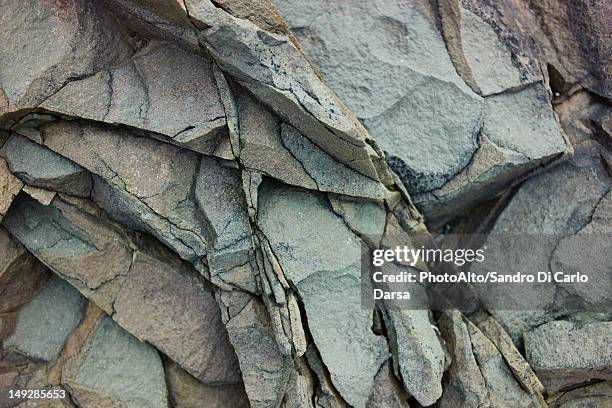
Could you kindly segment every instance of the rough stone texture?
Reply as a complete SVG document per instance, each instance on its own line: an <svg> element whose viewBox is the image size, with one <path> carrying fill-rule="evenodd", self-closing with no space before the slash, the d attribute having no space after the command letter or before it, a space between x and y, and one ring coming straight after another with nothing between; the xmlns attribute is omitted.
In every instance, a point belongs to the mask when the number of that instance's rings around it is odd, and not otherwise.
<svg viewBox="0 0 612 408"><path fill-rule="evenodd" d="M324 150L339 161L369 177L377 178L377 174L368 152L365 141L366 133L355 118L332 91L321 82L315 71L301 52L286 35L270 33L262 30L251 22L235 18L205 1L194 5L190 1L186 3L191 17L199 23L211 27L200 32L200 41L205 45L222 68L233 76L259 99L269 106L283 119L303 133Z"/></svg>
<svg viewBox="0 0 612 408"><path fill-rule="evenodd" d="M447 342L452 358L448 373L447 383L439 403L441 407L464 407L485 406L490 405L485 380L475 359L468 330L459 311L449 311L444 313L439 323L439 327Z"/></svg>
<svg viewBox="0 0 612 408"><path fill-rule="evenodd" d="M48 279L50 274L47 269L30 254L25 249L20 243L10 236L4 228L0 226L0 314L12 312L30 300L40 288L44 286Z"/></svg>
<svg viewBox="0 0 612 408"><path fill-rule="evenodd" d="M0 157L0 223L7 212L16 196L21 190L23 186L22 182L10 172L9 168L5 160Z"/></svg>
<svg viewBox="0 0 612 408"><path fill-rule="evenodd" d="M360 302L360 245L356 238L340 219L331 212L323 197L296 189L271 184L260 191L260 203L258 223L267 237L287 279L295 286L306 311L309 329L323 361L329 370L333 384L345 400L353 406L364 407L375 376L382 362L386 347L381 339L371 332L371 312L362 308ZM322 233L329 244L323 249L315 243Z"/></svg>
<svg viewBox="0 0 612 408"><path fill-rule="evenodd" d="M245 196L242 187L239 170L210 157L202 157L194 187L195 202L203 215L210 231L208 251L208 259L212 282L218 286L230 289L234 286L255 293L257 289L253 274L251 272L250 262L254 260L252 237L252 232L246 208Z"/></svg>
<svg viewBox="0 0 612 408"><path fill-rule="evenodd" d="M61 351L68 336L80 322L84 314L85 300L78 291L66 282L58 278L53 278L29 303L20 309L14 331L3 343L3 347L9 349L13 348L20 353L35 359L46 361L53 361Z"/></svg>
<svg viewBox="0 0 612 408"><path fill-rule="evenodd" d="M372 2L344 2L333 5L322 2L300 2L288 0L275 0L277 5L304 49L320 70L324 77L377 139L386 153L387 161L415 197L415 202L433 224L450 218L508 185L512 179L565 152L567 147L553 116L547 92L539 82L523 91L515 88L539 81L541 77L534 74L533 61L527 57L516 67L517 56L496 36L497 27L452 1L441 2L442 30L435 19L436 12L426 0L396 3L384 0ZM457 74L457 55L470 78ZM450 8L457 7L456 16L447 16ZM483 99L467 86L466 82L480 94L488 97ZM531 150L526 157L513 152ZM528 72L521 66L527 60L529 68ZM510 123L523 125L519 130ZM489 140L483 142L482 131ZM537 137L538 144L530 143ZM508 150L518 144L518 149Z"/></svg>
<svg viewBox="0 0 612 408"><path fill-rule="evenodd" d="M226 323L227 330L231 341L238 356L246 393L248 397L251 407L257 408L262 407L276 407L280 405L289 376L292 363L288 357L282 355L276 342L268 313L261 302L256 298L247 295L241 308L237 313L232 315Z"/></svg>
<svg viewBox="0 0 612 408"><path fill-rule="evenodd" d="M160 44L150 49L142 50L125 64L111 70L100 72L93 76L80 81L71 82L41 105L44 109L64 115L75 116L112 124L120 124L155 132L165 136L172 141L202 153L214 154L221 138L225 137L225 117L213 76L211 62L207 59L187 52L172 44ZM173 65L176 60L182 61L180 65Z"/></svg>
<svg viewBox="0 0 612 408"><path fill-rule="evenodd" d="M395 364L401 374L406 390L421 404L425 406L431 405L439 399L442 394L441 380L445 367L446 355L440 340L432 327L427 310L388 310L387 327L390 333L391 346L396 359Z"/></svg>
<svg viewBox="0 0 612 408"><path fill-rule="evenodd" d="M417 406L472 407L606 406L609 398L609 362L610 239L592 240L593 234L612 233L612 119L609 64L610 8L603 0L550 1L414 0L333 1L255 0L73 0L15 3L0 0L0 269L0 407L158 407L377 408ZM591 285L529 286L514 299L517 311L484 306L461 312L395 309L396 302L362 300L364 250L419 242L487 247L486 262L465 266L501 271L510 258L520 260L518 268L590 270ZM8 389L65 389L69 395L61 401L16 401L6 397ZM519 239L497 246L491 233L540 234L536 246ZM571 296L590 302L591 310L545 307ZM454 271L420 261L414 268ZM50 296L58 285L73 296ZM452 237L457 232L486 234L480 237ZM541 310L522 310L531 298Z"/></svg>
<svg viewBox="0 0 612 408"><path fill-rule="evenodd" d="M44 142L47 147L79 164L98 176L94 181L93 199L114 218L133 228L150 233L172 248L182 257L197 264L201 263L201 257L205 255L206 247L203 227L196 220L196 206L192 197L191 187L198 168L199 158L192 152L127 132L68 122L61 122L44 128Z"/></svg>
<svg viewBox="0 0 612 408"><path fill-rule="evenodd" d="M162 361L156 350L151 346L140 341L123 330L107 316L103 316L88 338L80 354L75 356L63 372L63 382L71 388L72 397L79 405L105 407L121 406L138 408L142 407L161 408L167 407L167 394Z"/></svg>
<svg viewBox="0 0 612 408"><path fill-rule="evenodd" d="M19 177L23 182L29 185L83 197L89 196L92 186L91 176L85 169L48 149L17 134L12 134L3 147L6 160L12 173Z"/></svg>
<svg viewBox="0 0 612 408"><path fill-rule="evenodd" d="M541 405L537 398L527 393L515 378L499 351L495 346L477 327L472 324L468 323L467 327L470 338L475 359L484 379L490 406L499 407L511 406L516 407L539 407Z"/></svg>
<svg viewBox="0 0 612 408"><path fill-rule="evenodd" d="M382 365L375 379L371 394L366 405L367 408L409 408L408 400L408 394L402 391L401 385L399 385L398 381L393 375L391 361Z"/></svg>
<svg viewBox="0 0 612 408"><path fill-rule="evenodd" d="M51 206L45 207L32 200L25 199L11 213L4 224L30 251L61 276L69 281L134 335L153 344L202 381L213 383L237 382L239 375L234 353L227 339L216 302L199 278L168 251L155 251L158 244L145 241L141 250L128 232L104 218L99 209L86 201L67 202L56 198ZM164 288L172 288L172 292L166 292Z"/></svg>
<svg viewBox="0 0 612 408"><path fill-rule="evenodd" d="M249 408L249 403L242 384L213 386L203 384L173 362L168 362L165 366L166 377L171 401L174 407L179 408L197 408L203 406L214 408L222 408L226 407L245 408Z"/></svg>
<svg viewBox="0 0 612 408"><path fill-rule="evenodd" d="M126 30L112 20L108 12L91 2L79 0L39 3L35 1L17 4L7 0L0 4L3 11L0 24L3 41L0 50L0 114L3 128L13 123L21 112L30 110L58 91L71 81L95 74L99 70L128 58L133 52Z"/></svg>
<svg viewBox="0 0 612 408"><path fill-rule="evenodd" d="M549 392L553 392L566 387L593 379L611 379L610 367L612 363L612 346L609 341L612 334L612 322L593 323L582 325L565 321L553 321L545 324L531 331L525 335L525 348L528 361L541 379Z"/></svg>

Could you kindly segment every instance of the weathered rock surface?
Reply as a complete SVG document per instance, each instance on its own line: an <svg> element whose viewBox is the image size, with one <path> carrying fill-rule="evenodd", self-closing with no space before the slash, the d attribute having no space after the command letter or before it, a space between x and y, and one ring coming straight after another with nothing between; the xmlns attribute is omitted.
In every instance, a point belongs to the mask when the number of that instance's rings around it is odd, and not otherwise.
<svg viewBox="0 0 612 408"><path fill-rule="evenodd" d="M118 63L127 58L133 53L133 47L130 43L130 37L122 26L115 23L109 13L98 5L87 1L71 0L63 2L49 2L41 4L35 1L17 4L10 1L3 1L0 6L4 10L0 24L3 41L0 50L0 79L0 113L1 127L6 128L18 120L22 113L31 110L70 82L76 79L89 76L106 67Z"/></svg>
<svg viewBox="0 0 612 408"><path fill-rule="evenodd" d="M91 176L85 169L80 166L44 147L18 134L12 134L3 147L5 157L11 171L25 183L29 185L83 197L89 196L92 186Z"/></svg>
<svg viewBox="0 0 612 408"><path fill-rule="evenodd" d="M63 383L69 387L73 399L81 406L103 406L147 407L158 408L167 407L167 394L162 361L157 351L151 346L140 341L123 330L107 316L103 316L97 323L96 327L87 337L79 354L73 356L63 371Z"/></svg>
<svg viewBox="0 0 612 408"><path fill-rule="evenodd" d="M448 384L444 387L444 391L439 403L441 407L462 407L485 406L490 405L485 380L476 361L473 351L471 341L467 327L459 311L447 311L442 317L439 323L439 327L447 342L452 358L448 373Z"/></svg>
<svg viewBox="0 0 612 408"><path fill-rule="evenodd" d="M324 150L339 161L367 176L377 179L377 174L366 146L366 132L334 93L321 81L308 61L288 36L264 31L250 21L238 19L223 11L207 1L197 3L189 1L186 7L197 26L208 27L200 32L199 39L209 50L222 69L230 74L265 104L269 106L284 120L296 128Z"/></svg>
<svg viewBox="0 0 612 408"><path fill-rule="evenodd" d="M270 184L260 190L258 223L269 241L287 279L296 289L305 309L309 329L323 361L329 370L333 384L348 403L354 406L364 407L375 376L384 358L386 346L384 340L374 335L370 328L372 324L371 312L362 308L360 301L360 244L356 237L330 209L322 196L293 188ZM325 234L328 244L324 249L316 244L318 237Z"/></svg>
<svg viewBox="0 0 612 408"><path fill-rule="evenodd" d="M0 157L0 223L17 195L21 190L23 186L22 182L10 172L8 165L4 159Z"/></svg>
<svg viewBox="0 0 612 408"><path fill-rule="evenodd" d="M431 405L439 399L442 394L441 380L445 367L446 355L442 345L432 326L427 310L388 310L387 328L390 333L391 346L396 359L395 364L401 374L406 389L421 404L425 406Z"/></svg>
<svg viewBox="0 0 612 408"><path fill-rule="evenodd" d="M0 289L0 407L154 407L369 408L421 406L472 407L606 406L610 396L609 310L612 218L612 125L608 41L610 7L599 0L555 2L455 0L296 1L292 0L71 0L16 4L0 0ZM527 285L523 292L484 290L491 299L510 292L515 311L489 304L461 312L404 308L387 299L374 303L363 297L365 249L420 243L424 233L426 245L487 245L486 262L469 265L473 272L502 269L514 259L518 269L589 271L590 284ZM6 397L14 389L54 389L67 391L64 399L24 401ZM521 238L499 245L493 234L538 234L537 244ZM587 303L587 311L555 306L556 302L575 298ZM411 286L416 303L426 295L425 285ZM414 268L452 271L420 260ZM479 237L452 237L455 231L490 234Z"/></svg>
<svg viewBox="0 0 612 408"><path fill-rule="evenodd" d="M28 302L47 281L50 275L49 271L28 252L20 243L10 236L4 228L0 226L0 314L12 312L22 305Z"/></svg>
<svg viewBox="0 0 612 408"><path fill-rule="evenodd" d="M254 259L252 231L247 211L246 202L239 170L228 164L210 157L202 157L195 181L194 193L195 201L207 224L209 233L208 240L209 244L207 258L211 276L211 281L218 286L231 290L233 285L256 294L257 288L251 265Z"/></svg>
<svg viewBox="0 0 612 408"><path fill-rule="evenodd" d="M5 222L6 227L33 253L58 274L69 281L134 335L153 344L202 381L212 383L235 382L239 380L239 372L234 354L222 324L218 307L209 290L196 273L190 270L168 251L155 252L157 244L144 241L142 251L129 233L104 218L100 210L87 201L68 202L58 198L48 208L27 198L14 208ZM164 288L173 288L171 293Z"/></svg>
<svg viewBox="0 0 612 408"><path fill-rule="evenodd" d="M242 384L237 384L217 386L205 385L185 371L181 369L178 365L172 362L168 362L165 367L168 389L173 406L177 408L197 408L203 406L214 408L234 407L239 408L249 408L249 403Z"/></svg>
<svg viewBox="0 0 612 408"><path fill-rule="evenodd" d="M60 122L43 128L45 146L81 165L95 175L92 197L100 206L114 218L132 228L150 233L175 250L181 257L194 263L198 267L202 262L201 258L206 254L205 232L203 226L197 221L196 206L192 194L192 185L198 169L199 157L194 153L144 137L139 137L130 132L103 128L98 126L82 125L71 122Z"/></svg>
<svg viewBox="0 0 612 408"><path fill-rule="evenodd" d="M531 331L525 335L525 347L527 359L550 393L569 386L594 379L611 379L610 368L612 364L612 347L609 340L612 335L612 322L591 323L582 325L565 321L554 321L545 324Z"/></svg>
<svg viewBox="0 0 612 408"><path fill-rule="evenodd" d="M53 278L29 303L20 309L13 332L3 343L3 349L14 349L18 352L36 360L52 361L59 355L69 334L73 331L83 318L85 306L85 300L78 291L66 282L58 278Z"/></svg>
<svg viewBox="0 0 612 408"><path fill-rule="evenodd" d="M275 0L278 6L305 51L321 71L324 77L377 139L386 153L388 162L414 196L417 205L431 221L447 219L507 186L511 180L544 162L552 160L568 149L553 115L548 95L528 56L519 59L498 36L499 31L495 25L454 2L441 2L442 30L435 19L436 11L426 1L415 1L398 4L383 0L375 2L345 2L333 6L315 2L304 3L287 0ZM449 7L459 15L447 16ZM457 56L461 56L462 69L457 66ZM466 70L469 76L460 76ZM525 156L522 152L533 149ZM537 137L537 144L530 143Z"/></svg>
<svg viewBox="0 0 612 408"><path fill-rule="evenodd" d="M172 142L183 145L200 153L214 154L221 139L227 135L225 116L213 76L211 63L208 59L189 53L174 45L162 43L147 50L143 50L126 64L107 71L102 71L91 77L70 83L44 102L40 107L53 112L113 124L120 124L155 132L166 137ZM182 61L178 66L172 65L177 61Z"/></svg>
<svg viewBox="0 0 612 408"><path fill-rule="evenodd" d="M261 301L248 295L241 296L237 299L230 299L237 294L228 294L222 304L235 306L240 303L240 309L230 315L225 323L231 341L238 356L246 393L251 407L275 407L280 406L290 374L292 363L288 356L283 355L275 339L269 315Z"/></svg>

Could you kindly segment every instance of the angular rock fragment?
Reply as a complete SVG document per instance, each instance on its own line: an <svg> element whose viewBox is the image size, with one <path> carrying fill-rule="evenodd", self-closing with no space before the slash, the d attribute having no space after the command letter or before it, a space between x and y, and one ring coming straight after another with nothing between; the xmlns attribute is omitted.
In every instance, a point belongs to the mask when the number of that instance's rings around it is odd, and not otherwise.
<svg viewBox="0 0 612 408"><path fill-rule="evenodd" d="M408 397L408 394L404 392L394 376L393 376L390 362L382 365L375 379L374 385L369 399L366 405L366 408L410 408L407 401Z"/></svg>
<svg viewBox="0 0 612 408"><path fill-rule="evenodd" d="M16 196L21 190L23 186L22 182L10 172L8 165L4 159L0 156L0 223L9 209Z"/></svg>
<svg viewBox="0 0 612 408"><path fill-rule="evenodd" d="M172 248L182 257L202 269L202 258L206 255L205 232L203 226L198 221L197 209L192 194L192 185L198 169L199 157L194 153L144 137L138 137L130 132L68 122L60 122L43 128L45 146L79 164L95 174L92 198L111 216L131 228L150 233Z"/></svg>
<svg viewBox="0 0 612 408"><path fill-rule="evenodd" d="M352 196L379 199L385 198L387 194L386 188L379 182L356 172L348 167L340 163L319 148L290 125L281 124L281 136L282 144L301 165L308 176L312 178L318 190L329 191Z"/></svg>
<svg viewBox="0 0 612 408"><path fill-rule="evenodd" d="M527 359L545 386L548 392L551 393L569 386L594 379L612 379L610 371L612 367L612 346L609 340L612 336L612 322L603 322L589 323L582 325L565 321L554 321L545 324L531 331L525 335L525 347Z"/></svg>
<svg viewBox="0 0 612 408"><path fill-rule="evenodd" d="M113 69L102 71L91 77L70 83L40 105L45 109L54 112L112 124L121 124L161 134L169 141L202 153L214 154L222 139L227 137L225 114L219 96L213 75L211 62L204 57L187 52L173 44L161 44L142 51L123 65Z"/></svg>
<svg viewBox="0 0 612 408"><path fill-rule="evenodd" d="M211 276L211 281L218 286L231 290L233 286L255 293L257 289L250 262L254 262L252 232L246 207L246 202L239 170L212 157L201 157L199 169L196 177L194 191L195 201L207 224L210 232L207 258Z"/></svg>
<svg viewBox="0 0 612 408"><path fill-rule="evenodd" d="M231 75L264 103L272 108L282 119L296 128L329 154L342 163L371 178L379 179L366 147L366 132L336 96L319 78L305 57L288 36L265 31L249 21L236 18L220 9L215 8L209 1L197 2L187 1L187 8L191 17L196 24L204 28L199 34L200 41L206 46L222 69Z"/></svg>
<svg viewBox="0 0 612 408"><path fill-rule="evenodd" d="M81 197L89 196L92 186L91 176L87 170L52 151L18 134L13 134L7 141L3 148L5 157L11 171L25 183L29 185L65 193Z"/></svg>
<svg viewBox="0 0 612 408"><path fill-rule="evenodd" d="M3 40L0 50L0 79L0 127L7 128L23 115L70 82L91 75L107 67L120 62L133 54L133 49L125 28L115 22L109 14L96 3L79 0L70 0L62 2L44 2L30 1L18 4L10 1L3 1L0 5L3 11L0 21L0 34Z"/></svg>
<svg viewBox="0 0 612 408"><path fill-rule="evenodd" d="M440 329L447 342L452 358L444 391L439 403L441 407L468 407L489 406L489 399L485 381L473 353L470 335L459 311L448 311L443 314L439 322Z"/></svg>
<svg viewBox="0 0 612 408"><path fill-rule="evenodd" d="M575 153L571 160L525 182L498 217L490 234L537 234L541 237L536 254L533 248L529 248L530 257L525 259L530 268L536 266L546 272L550 267L571 266L575 260L569 260L554 248L558 248L575 255L588 253L579 244L585 240L580 237L580 233L606 233L605 221L599 217L592 218L594 213L612 186L612 179L603 159L605 151L600 144L590 139L592 132L584 125L593 109L584 109L583 97L577 95L560 108L562 123L575 147ZM529 296L532 305L541 304L540 310L491 310L491 314L500 322L517 345L521 344L523 334L532 328L555 319L555 316L568 315L565 311L544 310L554 299L556 290L549 284L545 288L534 283L516 293L516 301L523 303L525 296ZM501 247L493 242L486 242L488 255L484 262L474 266L474 272L481 270L500 270L504 258L520 259L525 250L522 240L517 240L512 245ZM606 285L587 292L575 292L584 300L600 300ZM591 266L595 266L609 255L604 251L591 260ZM578 285L565 286L574 292ZM599 319L592 315L592 320Z"/></svg>
<svg viewBox="0 0 612 408"><path fill-rule="evenodd" d="M516 89L528 84L540 81L543 76L537 65L531 44L527 44L528 39L525 33L506 26L506 19L492 17L507 5L486 5L470 0L443 0L438 3L438 10L441 17L442 31L449 50L449 54L461 77L478 93L484 96L501 93L510 89ZM522 7L515 11L521 13L528 7Z"/></svg>
<svg viewBox="0 0 612 408"><path fill-rule="evenodd" d="M364 240L372 245L378 246L383 236L386 223L386 213L384 205L377 201L355 198L333 194L328 195L328 197L333 211L340 216L349 227Z"/></svg>
<svg viewBox="0 0 612 408"><path fill-rule="evenodd" d="M68 361L62 372L62 383L67 386L73 399L81 406L124 406L128 408L138 408L142 407L161 408L167 407L167 393L162 362L158 352L151 346L140 341L123 330L106 315L99 319L94 328L87 336L81 348Z"/></svg>
<svg viewBox="0 0 612 408"><path fill-rule="evenodd" d="M490 316L477 324L481 330L498 349L503 356L514 375L526 391L541 398L543 387L539 379L535 374L529 364L516 348L510 337L497 320Z"/></svg>
<svg viewBox="0 0 612 408"><path fill-rule="evenodd" d="M386 353L385 341L371 333L372 313L362 308L360 301L361 285L360 256L361 244L339 218L333 214L321 195L270 183L260 189L258 224L269 241L287 279L297 290L297 294L304 306L309 330L325 364L329 371L334 385L344 399L353 406L364 407L375 377ZM325 236L326 244L323 249L317 242L321 235Z"/></svg>
<svg viewBox="0 0 612 408"><path fill-rule="evenodd" d="M441 380L446 364L446 355L442 345L433 328L429 316L429 310L397 310L389 309L386 314L386 325L390 334L391 345L395 360L394 363L396 368L401 374L405 388L421 405L428 406L436 402L442 394Z"/></svg>
<svg viewBox="0 0 612 408"><path fill-rule="evenodd" d="M48 362L54 360L61 351L67 338L80 322L83 317L85 309L85 300L77 290L61 279L55 277L26 305L20 309L13 333L3 341L3 349L13 349L22 354L34 359Z"/></svg>
<svg viewBox="0 0 612 408"><path fill-rule="evenodd" d="M24 245L53 270L66 279L97 304L127 330L139 338L154 345L200 380L209 383L231 383L239 381L239 372L234 354L221 321L217 304L199 276L168 251L157 249L159 245L145 240L140 248L130 233L105 218L101 211L89 202L75 200L71 202L56 198L50 206L43 206L30 199L24 199L10 214L5 221L6 226Z"/></svg>
<svg viewBox="0 0 612 408"><path fill-rule="evenodd" d="M332 5L315 2L306 3L289 0L275 0L277 5L304 50L317 66L325 79L362 121L384 150L389 164L414 196L415 202L432 224L438 224L506 187L513 179L562 154L568 149L552 114L549 98L540 81L539 69L530 53L518 53L512 42L511 33L502 39L498 38L495 26L456 1L440 1L443 30L441 34L432 6L423 0L398 4L384 0L366 3L355 1ZM530 142L537 138L536 151L526 157L508 149L526 135ZM526 137L518 151L532 148ZM509 124L523 124L523 129L509 128ZM492 96L482 99L474 90ZM500 120L488 111L504 117ZM533 84L524 91L519 88ZM540 134L547 135L540 142Z"/></svg>
<svg viewBox="0 0 612 408"><path fill-rule="evenodd" d="M0 314L12 312L22 305L28 302L36 293L39 289L45 285L49 278L50 274L46 267L39 262L18 242L14 238L10 237L4 228L0 226Z"/></svg>
<svg viewBox="0 0 612 408"><path fill-rule="evenodd" d="M166 362L165 367L166 379L172 405L177 408L197 408L203 406L213 408L223 408L231 406L237 408L249 408L249 403L242 384L238 384L215 386L206 385L202 383L181 368L176 364L172 362Z"/></svg>
<svg viewBox="0 0 612 408"><path fill-rule="evenodd" d="M228 308L230 313L225 319L225 323L230 339L238 357L245 389L251 407L278 407L281 403L293 364L291 358L282 354L275 339L269 315L261 301L247 294L240 295L236 291L223 295L220 303Z"/></svg>
<svg viewBox="0 0 612 408"><path fill-rule="evenodd" d="M467 327L472 345L473 354L484 379L490 406L495 406L504 407L508 406L517 407L540 407L541 404L537 397L527 393L516 380L511 371L506 364L504 359L496 347L477 327L468 322Z"/></svg>

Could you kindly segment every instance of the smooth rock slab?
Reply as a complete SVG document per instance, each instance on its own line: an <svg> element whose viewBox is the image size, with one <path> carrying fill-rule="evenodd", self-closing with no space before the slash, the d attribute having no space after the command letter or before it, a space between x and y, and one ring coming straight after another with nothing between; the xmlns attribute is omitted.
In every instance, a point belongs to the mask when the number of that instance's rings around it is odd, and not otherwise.
<svg viewBox="0 0 612 408"><path fill-rule="evenodd" d="M59 355L67 338L80 322L84 314L85 300L77 290L61 279L55 277L31 301L20 309L14 332L3 342L3 346L9 349L13 348L25 355L34 359L46 361L52 361Z"/></svg>
<svg viewBox="0 0 612 408"><path fill-rule="evenodd" d="M363 309L360 301L361 287L361 244L340 218L333 214L322 196L290 187L268 184L260 189L258 224L270 242L273 251L281 264L285 276L296 288L306 311L308 327L324 363L329 370L333 384L347 402L355 407L365 407L375 376L386 357L386 345L384 339L374 335L371 330L372 322L371 311ZM325 237L325 246L320 246L321 236Z"/></svg>
<svg viewBox="0 0 612 408"><path fill-rule="evenodd" d="M81 197L88 197L92 187L91 175L84 168L48 149L18 134L12 134L3 148L11 172L17 176L28 185L66 193Z"/></svg>

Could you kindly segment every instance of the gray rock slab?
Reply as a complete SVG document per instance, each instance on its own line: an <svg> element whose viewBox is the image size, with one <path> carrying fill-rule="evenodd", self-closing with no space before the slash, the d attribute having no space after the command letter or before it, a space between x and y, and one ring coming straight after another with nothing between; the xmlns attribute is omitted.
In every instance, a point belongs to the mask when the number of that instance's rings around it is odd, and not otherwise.
<svg viewBox="0 0 612 408"><path fill-rule="evenodd" d="M609 340L612 336L612 322L599 322L582 324L565 321L552 321L534 329L525 335L525 348L528 361L549 392L554 392L561 386L566 387L593 379L612 379L612 345Z"/></svg>
<svg viewBox="0 0 612 408"><path fill-rule="evenodd" d="M91 75L108 66L119 63L133 54L132 46L126 40L129 36L124 28L116 23L108 13L100 8L98 4L80 0L72 0L60 3L51 2L42 4L34 0L19 4L9 1L3 1L0 5L3 11L0 21L0 35L4 40L0 52L0 76L3 80L0 89L0 127L9 126L19 119L23 110L30 110L74 79Z"/></svg>
<svg viewBox="0 0 612 408"><path fill-rule="evenodd" d="M442 395L442 378L446 365L446 354L442 344L432 326L428 310L401 310L389 309L387 313L387 324L392 344L396 366L399 366L405 389L423 406L433 405Z"/></svg>
<svg viewBox="0 0 612 408"><path fill-rule="evenodd" d="M253 244L252 237L253 233L250 224L245 196L243 191L240 170L212 157L201 157L198 173L195 180L194 195L198 208L207 223L210 234L208 238L208 264L211 274L211 281L219 286L224 285L234 285L251 292L256 292L256 285L249 263L254 260Z"/></svg>
<svg viewBox="0 0 612 408"><path fill-rule="evenodd" d="M85 299L78 291L66 282L56 277L27 304L20 309L15 328L13 332L3 343L4 348L14 348L20 353L37 360L52 361L60 354L68 337L80 322L84 315Z"/></svg>
<svg viewBox="0 0 612 408"><path fill-rule="evenodd" d="M386 347L385 340L371 333L372 313L362 307L360 300L361 286L360 256L361 245L357 238L329 208L323 197L317 194L279 185L267 185L260 190L258 224L269 241L288 281L295 285L306 312L308 327L324 363L330 372L332 383L347 402L355 407L365 407L376 373L385 359ZM322 235L327 243L322 247L318 243Z"/></svg>
<svg viewBox="0 0 612 408"><path fill-rule="evenodd" d="M61 276L66 279L132 334L152 344L202 381L213 384L236 383L240 377L235 355L223 326L218 305L197 272L186 267L177 256L154 241L141 240L139 245L131 233L110 221L93 203L83 200L68 202L56 198L48 207L26 198L8 214L5 225L32 253Z"/></svg>
<svg viewBox="0 0 612 408"><path fill-rule="evenodd" d="M70 122L59 122L43 128L45 146L79 164L95 174L92 198L111 216L131 228L150 233L175 250L182 258L199 265L206 252L205 234L204 227L198 220L196 205L192 196L192 184L198 170L199 157L193 152L122 130L105 128L92 125L82 125Z"/></svg>
<svg viewBox="0 0 612 408"><path fill-rule="evenodd" d="M229 317L226 323L226 328L239 360L246 393L248 397L251 407L258 408L279 407L283 398L293 363L291 358L282 354L276 341L272 328L269 314L261 301L253 296L245 295L246 302L238 312ZM232 306L236 301L235 296L230 294L225 299L228 305Z"/></svg>
<svg viewBox="0 0 612 408"><path fill-rule="evenodd" d="M304 50L319 69L323 77L355 113L385 152L387 161L411 193L417 205L431 225L442 223L505 188L512 180L525 175L544 162L555 159L568 149L554 117L547 92L530 70L533 61L523 64L524 56L509 46L512 37L504 31L501 39L490 21L454 2L457 14L450 17L452 28L446 27L446 6L440 5L442 28L436 18L438 12L427 1L397 2L381 0L367 2L351 1L331 5L323 1L305 2L290 0L276 0L275 3ZM480 91L475 83L482 84L484 99L465 83ZM459 63L473 69L466 78ZM461 61L456 58L455 52L460 53Z"/></svg>
<svg viewBox="0 0 612 408"><path fill-rule="evenodd" d="M377 174L366 146L366 132L338 98L321 80L306 58L287 35L268 32L249 21L236 18L221 9L215 8L209 1L196 3L189 0L186 4L192 18L197 23L207 28L200 32L199 37L202 44L206 46L222 69L231 75L284 120L296 128L324 150L339 161L369 177L377 179Z"/></svg>
<svg viewBox="0 0 612 408"><path fill-rule="evenodd" d="M38 187L82 197L88 197L92 187L92 181L89 172L79 165L52 151L18 134L12 134L3 148L11 172L16 175L27 184Z"/></svg>
<svg viewBox="0 0 612 408"><path fill-rule="evenodd" d="M83 362L79 367L74 378L64 379L73 391L73 396L78 402L82 394L86 397L89 392L97 393L108 398L116 404L130 408L150 407L155 408L167 408L167 393L163 365L159 354L153 347L140 341L122 329L107 316L104 316L97 327L88 340L88 347Z"/></svg>
<svg viewBox="0 0 612 408"><path fill-rule="evenodd" d="M142 52L119 67L98 73L94 76L70 83L43 103L42 107L50 111L112 124L121 124L161 134L171 141L202 153L213 154L222 138L227 137L226 120L213 75L211 62L204 57L190 53L174 45L166 43Z"/></svg>
<svg viewBox="0 0 612 408"><path fill-rule="evenodd" d="M284 146L301 165L303 169L315 183L318 190L334 192L353 196L377 199L384 199L389 193L382 183L359 173L337 161L333 157L326 153L301 134L294 127L281 123L281 139Z"/></svg>

